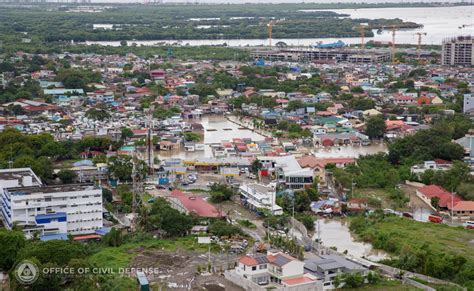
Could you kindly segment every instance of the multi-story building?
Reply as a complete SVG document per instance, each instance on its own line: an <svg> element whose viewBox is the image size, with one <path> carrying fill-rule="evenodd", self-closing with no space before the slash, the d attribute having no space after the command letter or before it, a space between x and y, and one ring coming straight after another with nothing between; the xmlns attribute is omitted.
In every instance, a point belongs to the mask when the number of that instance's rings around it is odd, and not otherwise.
<svg viewBox="0 0 474 291"><path fill-rule="evenodd" d="M306 188L311 186L313 182L313 177L314 175L312 169L306 169L301 167L296 159L293 155L289 155L285 156L262 156L257 157L262 164L264 170L261 171L261 175L271 175L273 180L284 186L289 189L301 189Z"/></svg>
<svg viewBox="0 0 474 291"><path fill-rule="evenodd" d="M453 65L474 66L474 37L470 36L457 36L459 37L449 38L444 40L442 44L442 56L441 63L444 65Z"/></svg>
<svg viewBox="0 0 474 291"><path fill-rule="evenodd" d="M246 290L273 290L288 291L292 290L297 291L318 291L323 289L321 280L310 274L306 274L304 267L305 263L284 253L279 252L258 256L244 256L239 259L239 263L236 268L225 273L225 277L232 282L242 287Z"/></svg>
<svg viewBox="0 0 474 291"><path fill-rule="evenodd" d="M242 185L239 188L239 192L241 196L241 200L244 205L251 210L257 211L259 209L266 209L271 211L275 215L283 215L283 210L280 206L276 204L276 191L274 186L255 183L252 184Z"/></svg>
<svg viewBox="0 0 474 291"><path fill-rule="evenodd" d="M335 277L341 274L346 273L361 273L361 275L365 277L368 274L369 270L360 264L347 259L341 256L337 255L323 255L318 258L312 258L305 261L304 269L306 273L310 274L323 281L323 286L324 290L335 289L334 282Z"/></svg>
<svg viewBox="0 0 474 291"><path fill-rule="evenodd" d="M2 218L6 227L10 229L15 225L21 228L27 237L32 237L35 233L45 238L49 235L73 235L93 233L103 227L102 190L92 184L75 184L46 186L42 182L30 168L0 169L0 203Z"/></svg>
<svg viewBox="0 0 474 291"><path fill-rule="evenodd" d="M474 93L467 93L469 94L464 94L463 105L463 113L466 114L470 115L474 115Z"/></svg>

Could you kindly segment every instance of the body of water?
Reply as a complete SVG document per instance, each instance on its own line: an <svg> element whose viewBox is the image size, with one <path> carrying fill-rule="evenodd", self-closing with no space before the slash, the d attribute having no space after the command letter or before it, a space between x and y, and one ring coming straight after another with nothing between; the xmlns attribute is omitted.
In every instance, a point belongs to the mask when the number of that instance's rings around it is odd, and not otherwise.
<svg viewBox="0 0 474 291"><path fill-rule="evenodd" d="M396 31L396 42L400 44L417 44L418 39L415 32L425 32L428 34L423 37L422 44L430 44L439 45L444 38L462 35L470 35L474 34L474 6L451 6L449 7L418 7L394 8L341 9L331 10L332 11L344 14L349 14L351 18L356 19L362 18L369 19L385 18L390 19L399 18L405 21L415 22L424 26L423 28L411 30ZM226 44L233 47L256 46L265 46L269 43L268 39L227 39L209 40L161 40L139 41L128 41L128 45L135 43L138 45L150 46L160 44L174 44L195 46L210 45L221 45ZM273 39L273 43L281 41L291 46L307 46L315 44L319 42L328 43L341 40L349 44L360 44L360 37L344 38L309 38L303 39L299 38L295 34L295 38L277 39ZM387 30L371 38L367 37L366 41L372 40L379 41L392 41L391 31ZM111 46L120 46L120 41L87 41L86 44L97 44ZM311 13L311 10L306 10L307 13ZM462 25L470 25L463 28Z"/></svg>
<svg viewBox="0 0 474 291"><path fill-rule="evenodd" d="M358 258L365 258L372 261L377 261L388 258L388 254L380 250L374 250L371 244L358 241L356 239L350 232L347 220L333 219L318 219L319 223L317 221L314 228L318 231L318 223L319 225L319 236L321 239L323 246L328 247L336 247L338 252L343 252L347 250L347 253L352 256ZM312 239L314 240L318 238L318 234L316 232Z"/></svg>

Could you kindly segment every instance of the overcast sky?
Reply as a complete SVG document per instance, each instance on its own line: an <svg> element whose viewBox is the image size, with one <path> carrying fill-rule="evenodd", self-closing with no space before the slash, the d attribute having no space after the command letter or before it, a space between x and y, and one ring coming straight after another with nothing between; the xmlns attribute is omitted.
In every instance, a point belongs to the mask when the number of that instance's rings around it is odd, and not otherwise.
<svg viewBox="0 0 474 291"><path fill-rule="evenodd" d="M308 0L304 1L298 0L196 0L162 0L166 3L190 3L194 2L205 3L303 3L337 3L335 2L344 3L388 3L386 2L395 3L422 2L440 2L440 0L402 0L404 1L396 0L338 0L340 1L332 0ZM142 3L147 0L92 0L92 2L97 3L108 3L112 2L119 3ZM461 0L445 0L441 2L447 2L452 3L461 2ZM464 1L469 3L472 0L467 0L469 1ZM153 0L148 1L153 3Z"/></svg>

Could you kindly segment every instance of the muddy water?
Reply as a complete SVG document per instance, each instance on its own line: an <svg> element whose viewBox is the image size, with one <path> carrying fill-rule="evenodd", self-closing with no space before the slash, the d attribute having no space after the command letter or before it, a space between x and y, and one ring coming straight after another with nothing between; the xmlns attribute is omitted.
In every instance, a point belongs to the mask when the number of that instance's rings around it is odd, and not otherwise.
<svg viewBox="0 0 474 291"><path fill-rule="evenodd" d="M330 157L349 157L356 158L362 155L374 154L381 152L388 152L387 146L383 142L378 144L372 144L368 146L353 146L347 145L349 146L329 147L319 147L312 150L312 153L317 157L321 157L325 158Z"/></svg>
<svg viewBox="0 0 474 291"><path fill-rule="evenodd" d="M248 129L244 129L240 126L228 120L223 116L217 115L219 116L205 116L201 119L197 119L189 122L201 123L204 128L204 139L201 143L205 144L205 151L186 152L182 149L175 149L177 150L167 152L163 151L155 153L159 159L167 158L177 158L186 159L193 158L212 157L212 153L210 144L217 143L224 141L230 141L234 138L250 138L255 141L259 141L264 140L264 136ZM354 146L324 147L314 148L308 149L318 157L351 157L356 158L362 155L372 154L380 152L387 152L388 150L386 144L373 144L369 146Z"/></svg>
<svg viewBox="0 0 474 291"><path fill-rule="evenodd" d="M224 141L231 141L235 138L250 138L254 141L261 141L265 139L265 137L248 129L244 129L234 123L229 121L223 116L204 116L203 118L190 121L192 123L201 123L204 128L204 139L201 143L205 144L205 151L186 152L182 149L166 152L162 151L157 153L158 158L179 158L183 159L188 158L193 158L212 157L212 153L210 144L217 143Z"/></svg>
<svg viewBox="0 0 474 291"><path fill-rule="evenodd" d="M319 219L319 233L323 246L328 247L336 247L338 252L343 252L346 250L349 255L359 258L365 258L375 262L385 258L388 258L388 254L379 250L374 250L371 244L357 241L355 237L350 233L347 220L333 219ZM318 238L317 232L313 237L313 241ZM318 229L318 223L316 223L315 228Z"/></svg>

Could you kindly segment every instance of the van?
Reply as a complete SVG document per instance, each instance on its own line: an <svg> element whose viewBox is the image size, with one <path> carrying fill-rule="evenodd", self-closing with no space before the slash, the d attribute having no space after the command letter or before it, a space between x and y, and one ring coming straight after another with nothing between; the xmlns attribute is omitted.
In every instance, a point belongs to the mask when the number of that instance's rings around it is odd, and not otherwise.
<svg viewBox="0 0 474 291"><path fill-rule="evenodd" d="M467 221L463 223L463 227L465 227L467 229L474 229L474 221Z"/></svg>

